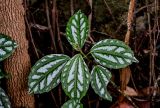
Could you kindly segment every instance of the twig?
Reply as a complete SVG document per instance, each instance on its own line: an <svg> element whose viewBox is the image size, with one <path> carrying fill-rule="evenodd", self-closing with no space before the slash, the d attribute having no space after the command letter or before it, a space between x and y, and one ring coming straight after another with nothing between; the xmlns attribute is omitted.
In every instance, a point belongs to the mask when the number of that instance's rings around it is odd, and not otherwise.
<svg viewBox="0 0 160 108"><path fill-rule="evenodd" d="M51 38L51 50L53 51L54 50L56 54L57 51L55 41L55 29L52 30L52 27L50 21L49 11L48 4L48 0L45 0L46 13L47 21L48 26ZM52 25L55 26L55 25L56 24ZM54 4L54 3L53 2L53 4ZM53 22L54 22L54 21L53 20ZM53 26L53 28L54 28L54 27ZM54 31L53 32L53 30L54 30Z"/></svg>
<svg viewBox="0 0 160 108"><path fill-rule="evenodd" d="M31 42L33 46L34 51L38 59L40 58L36 47L34 42L33 38L29 24L27 19L25 15L25 19L26 25L28 29Z"/></svg>
<svg viewBox="0 0 160 108"><path fill-rule="evenodd" d="M55 47L55 51L57 54L57 50L55 42L56 29L57 29L58 41L59 46L63 54L64 52L64 51L61 40L59 26L58 22L58 18L57 5L56 7L57 3L56 5L56 0L53 0L52 16L52 22L53 30L54 38L53 36ZM62 95L62 90L60 89L62 89L60 86L58 91L60 106L62 102L62 97L61 99Z"/></svg>
<svg viewBox="0 0 160 108"><path fill-rule="evenodd" d="M54 101L56 108L59 108L55 97L52 91L51 90L51 95Z"/></svg>
<svg viewBox="0 0 160 108"><path fill-rule="evenodd" d="M91 105L89 95L87 95L88 103L88 108L91 108Z"/></svg>
<svg viewBox="0 0 160 108"><path fill-rule="evenodd" d="M153 102L155 98L157 93L158 83L160 80L160 74L154 84L154 89L152 99Z"/></svg>
<svg viewBox="0 0 160 108"><path fill-rule="evenodd" d="M160 18L157 10L160 8L159 3L160 5L160 2L156 0L155 6L156 4L155 9L155 18L156 16L155 24L157 27L157 32L158 30L156 41L156 44L158 40L160 35L160 31L159 18Z"/></svg>
<svg viewBox="0 0 160 108"><path fill-rule="evenodd" d="M74 6L72 5L74 5L73 1L74 3L74 0L70 0L70 7L71 17L74 13ZM75 52L73 47L71 50L71 55L74 55Z"/></svg>
<svg viewBox="0 0 160 108"><path fill-rule="evenodd" d="M135 0L130 0L129 8L128 12L127 23L127 32L125 36L125 40L124 40L127 45L129 45L130 36L131 32L132 24L134 15L135 5ZM121 82L120 87L122 92L125 90L127 85L126 84L126 79L125 77L122 81L122 77L125 76L126 72L129 72L131 75L131 71L128 71L128 68L130 67L125 67L127 68L123 68L121 72L120 70L120 76ZM121 102L123 100L123 96L120 96L119 99ZM130 77L129 75L128 77Z"/></svg>
<svg viewBox="0 0 160 108"><path fill-rule="evenodd" d="M71 15L75 14L74 13L73 0L70 0L70 5Z"/></svg>
<svg viewBox="0 0 160 108"><path fill-rule="evenodd" d="M135 13L136 14L148 7L152 8L150 7L154 5L152 4L149 5L146 5L136 10Z"/></svg>
<svg viewBox="0 0 160 108"><path fill-rule="evenodd" d="M151 19L148 6L148 0L146 0L147 9L147 13L148 25L148 29L149 35L148 33L149 37L150 45L150 51L151 49L150 54L150 62L149 66L150 68L149 77L150 75L149 80L149 86L151 86L152 82L152 75L154 71L154 68L152 63L154 63L153 58L153 50L152 37L151 23L150 21Z"/></svg>
<svg viewBox="0 0 160 108"><path fill-rule="evenodd" d="M52 5L52 23L53 35L54 35L53 40L55 48L54 46L55 49L56 54L57 53L56 42L55 44L56 31L56 12L57 8L56 4L56 0L53 0Z"/></svg>
<svg viewBox="0 0 160 108"><path fill-rule="evenodd" d="M133 86L136 91L137 93L138 91L133 78L132 73L131 74L131 79Z"/></svg>
<svg viewBox="0 0 160 108"><path fill-rule="evenodd" d="M89 0L88 2L90 6L91 10L91 11L88 17L89 21L89 39L92 41L90 42L94 42L94 41L91 36L91 31L92 19L92 7L93 3L92 5L92 0Z"/></svg>
<svg viewBox="0 0 160 108"><path fill-rule="evenodd" d="M28 29L31 42L33 46L34 51L38 59L39 59L39 55L35 44L33 38L31 30L29 23L27 19L27 18L26 14L24 18L25 18L26 25ZM27 13L27 4L25 0L24 3L25 7L24 5L25 10L25 13Z"/></svg>
<svg viewBox="0 0 160 108"><path fill-rule="evenodd" d="M154 68L155 64L155 60L156 56L155 58L156 50L156 46L159 36L159 32L157 34L158 29L159 30L158 15L158 10L157 12L159 5L157 4L159 4L158 0L155 0L154 5L154 7L155 11L154 9L155 17L153 31L153 48L152 61L153 65L152 63L152 68ZM154 108L154 100L156 96L157 92L158 84L159 79L160 81L160 74L157 78L157 79L156 81L155 74L155 69L152 69L152 73L153 71L152 76L152 77L154 84L154 91L152 97L152 105Z"/></svg>
<svg viewBox="0 0 160 108"><path fill-rule="evenodd" d="M122 23L118 26L116 32L115 30L115 34L117 34L123 25L126 24L126 20L127 22L126 18L123 22L122 20Z"/></svg>
<svg viewBox="0 0 160 108"><path fill-rule="evenodd" d="M128 14L127 23L127 28L128 26L127 32L125 36L125 42L128 46L130 37L132 25L134 14L135 4L135 0L131 0L130 2Z"/></svg>
<svg viewBox="0 0 160 108"><path fill-rule="evenodd" d="M99 108L99 105L100 103L98 99L96 103L96 108Z"/></svg>
<svg viewBox="0 0 160 108"><path fill-rule="evenodd" d="M33 22L33 24L36 24L36 22L34 18L34 16L31 12L30 15L31 15ZM40 31L38 29L37 31L39 38L41 38L40 33Z"/></svg>
<svg viewBox="0 0 160 108"><path fill-rule="evenodd" d="M91 33L99 33L97 34L108 36L109 38L113 37L111 36L110 35L103 32L98 31L94 30L92 30Z"/></svg>
<svg viewBox="0 0 160 108"><path fill-rule="evenodd" d="M137 14L141 11L145 9L149 6L152 6L154 4L149 4L151 5L147 5L140 8L135 11L134 14ZM121 24L120 24L115 32L115 34L118 33L121 28L127 21L127 19L124 19Z"/></svg>
<svg viewBox="0 0 160 108"><path fill-rule="evenodd" d="M110 83L114 86L112 87L116 88L116 90L128 100L131 102L134 107L135 108L139 108L132 100L129 96L119 89L119 88L114 82L110 80Z"/></svg>
<svg viewBox="0 0 160 108"><path fill-rule="evenodd" d="M105 4L105 5L107 8L115 24L116 24L116 22L115 18L112 13L111 9L107 3L106 0L103 0Z"/></svg>
<svg viewBox="0 0 160 108"><path fill-rule="evenodd" d="M48 31L50 29L47 27L39 24L35 24L31 23L30 26L36 29L43 31Z"/></svg>
<svg viewBox="0 0 160 108"><path fill-rule="evenodd" d="M56 14L56 26L57 26L58 44L59 44L60 49L61 49L62 53L64 53L64 48L63 48L63 45L61 40L60 30L59 30L59 23L58 23L58 12L57 12L57 14ZM58 11L58 10L57 10Z"/></svg>
<svg viewBox="0 0 160 108"><path fill-rule="evenodd" d="M60 85L58 89L59 97L59 103L61 106L62 102L62 89Z"/></svg>

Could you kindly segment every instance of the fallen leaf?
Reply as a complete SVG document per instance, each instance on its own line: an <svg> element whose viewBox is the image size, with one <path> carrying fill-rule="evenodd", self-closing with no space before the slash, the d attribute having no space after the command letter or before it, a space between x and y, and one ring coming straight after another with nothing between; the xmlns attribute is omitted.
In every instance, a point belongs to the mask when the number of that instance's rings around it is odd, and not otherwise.
<svg viewBox="0 0 160 108"><path fill-rule="evenodd" d="M125 91L124 89L124 93L129 96L138 96L138 93L132 88L128 86L127 86Z"/></svg>

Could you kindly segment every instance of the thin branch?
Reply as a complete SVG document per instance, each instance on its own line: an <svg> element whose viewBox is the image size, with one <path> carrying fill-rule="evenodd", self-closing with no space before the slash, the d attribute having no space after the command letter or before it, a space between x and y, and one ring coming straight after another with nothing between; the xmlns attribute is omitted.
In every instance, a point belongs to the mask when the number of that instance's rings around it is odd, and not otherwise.
<svg viewBox="0 0 160 108"><path fill-rule="evenodd" d="M73 0L70 0L70 5L71 15L75 14L74 13L74 9L73 5L73 3L74 5Z"/></svg>
<svg viewBox="0 0 160 108"><path fill-rule="evenodd" d="M31 43L33 46L34 51L38 59L40 58L35 44L33 38L31 30L31 28L27 19L27 17L25 13L25 18L24 16L26 24L26 25L28 29ZM27 12L27 5L26 1L24 1L24 6L25 12L26 14Z"/></svg>
<svg viewBox="0 0 160 108"><path fill-rule="evenodd" d="M96 103L96 108L99 108L99 105L100 103L98 99Z"/></svg>
<svg viewBox="0 0 160 108"><path fill-rule="evenodd" d="M56 26L57 28L58 42L61 50L64 54L64 51L61 40L59 27L58 20L58 16L57 7L56 0L53 0L52 14L52 23L54 38L53 36L54 42L55 43L56 30ZM61 99L62 93L61 87L59 87L59 92L58 92L60 105L62 102L62 97ZM57 53L56 43L55 46L55 52Z"/></svg>
<svg viewBox="0 0 160 108"><path fill-rule="evenodd" d="M58 41L59 46L63 54L64 52L64 50L62 42L59 28L58 17L58 9L57 11L56 14L57 12L56 17L56 23L57 29Z"/></svg>
<svg viewBox="0 0 160 108"><path fill-rule="evenodd" d="M153 50L152 37L151 33L152 35L151 25L151 21L150 23L151 17L149 11L150 10L148 6L148 0L146 0L147 10L147 17L148 25L148 29L149 35L148 33L149 37L150 45L150 51L151 49L150 54L150 62L149 66L150 68L149 77L150 75L149 80L149 86L151 86L152 80L152 74L154 69L153 68L153 64L152 66L153 60L152 56L153 57L152 55L153 51L152 53Z"/></svg>
<svg viewBox="0 0 160 108"><path fill-rule="evenodd" d="M25 15L25 19L26 25L28 29L31 43L32 43L34 51L38 59L40 58L35 44L33 38L29 24L27 19Z"/></svg>
<svg viewBox="0 0 160 108"><path fill-rule="evenodd" d="M125 36L125 39L124 40L127 45L129 45L129 42L131 33L133 18L134 17L135 3L136 3L135 0L130 0L129 9L128 10L127 25L127 32ZM122 92L125 90L127 85L126 84L127 79L124 77L122 76L126 76L125 75L127 71L129 75L130 72L131 75L131 71L129 71L127 70L131 68L129 67L125 67L127 68L123 68L121 72L120 70L120 76L121 82L120 87ZM124 97L122 95L121 97L120 95L119 100L122 101ZM131 76L127 76L129 77Z"/></svg>
<svg viewBox="0 0 160 108"><path fill-rule="evenodd" d="M160 75L159 75L154 84L154 89L152 99L153 102L155 98L157 93L158 83L160 80Z"/></svg>
<svg viewBox="0 0 160 108"><path fill-rule="evenodd" d="M30 26L36 29L43 31L48 31L50 29L46 26L45 26L38 24L31 23Z"/></svg>
<svg viewBox="0 0 160 108"><path fill-rule="evenodd" d="M158 39L159 35L160 34L156 32L159 30L158 17L158 11L157 11L159 6L158 3L159 3L158 0L155 0L154 5L154 7L155 11L154 9L155 16L153 31L153 48L152 61L153 65L152 63L152 68L156 67L155 66L155 62L156 56L155 58L156 52L156 46ZM152 76L152 77L154 84L154 91L152 97L152 105L154 108L154 102L153 102L155 98L157 93L158 83L160 79L160 74L158 77L156 81L155 73L155 69L151 70L153 71Z"/></svg>
<svg viewBox="0 0 160 108"><path fill-rule="evenodd" d="M87 95L88 103L88 108L91 108L91 104L90 100L89 95Z"/></svg>
<svg viewBox="0 0 160 108"><path fill-rule="evenodd" d="M125 22L128 20L124 19L126 20L123 20L121 24L118 26L116 31L115 32L116 35L120 30L123 25L127 23Z"/></svg>
<svg viewBox="0 0 160 108"><path fill-rule="evenodd" d="M59 104L62 105L62 89L60 85L58 89L59 97Z"/></svg>
<svg viewBox="0 0 160 108"><path fill-rule="evenodd" d="M153 4L149 4L147 5L146 5L136 10L135 13L136 14L145 9L148 7L152 8Z"/></svg>
<svg viewBox="0 0 160 108"><path fill-rule="evenodd" d="M127 21L127 28L128 26L127 32L125 36L125 42L128 46L130 37L132 25L134 15L135 5L135 0L131 0L129 6L128 14Z"/></svg>
<svg viewBox="0 0 160 108"><path fill-rule="evenodd" d="M46 7L46 17L47 17L47 24L48 24L48 28L49 28L50 36L51 36L51 50L53 51L54 50L56 52L58 51L56 50L56 44L55 44L55 31L53 31L53 30L56 30L54 29L52 30L52 27L50 22L49 7L48 7L48 0L45 0L45 7ZM53 28L54 28L54 27Z"/></svg>
<svg viewBox="0 0 160 108"><path fill-rule="evenodd" d="M116 22L115 18L112 13L111 9L107 3L106 0L103 0L105 4L105 5L107 8L115 24L116 24Z"/></svg>
<svg viewBox="0 0 160 108"><path fill-rule="evenodd" d="M30 14L32 18L34 26L36 23L35 18L34 20L34 16L31 12ZM37 28L37 32L40 39L41 36L40 35L40 32Z"/></svg>
<svg viewBox="0 0 160 108"><path fill-rule="evenodd" d="M132 100L129 96L119 89L119 88L114 82L110 80L110 82L117 91L122 95L129 101L131 102L134 107L135 108L139 108Z"/></svg>
<svg viewBox="0 0 160 108"><path fill-rule="evenodd" d="M160 4L159 6L160 2L157 0L156 1L155 6L156 4L155 9L155 16L156 18L155 23L157 24L155 24L157 27L157 32L158 30L156 41L156 44L158 40L160 35L160 28L159 21L160 15L159 17L158 9L160 8Z"/></svg>
<svg viewBox="0 0 160 108"><path fill-rule="evenodd" d="M55 104L56 108L60 108L59 107L57 103L56 99L52 91L50 92L52 97Z"/></svg>
<svg viewBox="0 0 160 108"><path fill-rule="evenodd" d="M89 21L89 40L90 38L91 42L95 42L94 41L91 36L91 31L92 19L92 7L93 3L92 2L94 1L90 0L88 2L90 6L91 10L91 12L88 17Z"/></svg>
<svg viewBox="0 0 160 108"><path fill-rule="evenodd" d="M131 79L133 86L136 91L137 93L138 91L136 85L134 81L132 73L131 74Z"/></svg>
<svg viewBox="0 0 160 108"><path fill-rule="evenodd" d="M70 7L71 17L74 13L74 2L73 4L74 0L70 0ZM73 48L71 49L71 53L73 56L75 52Z"/></svg>
<svg viewBox="0 0 160 108"><path fill-rule="evenodd" d="M113 37L108 34L103 32L102 32L94 30L92 30L91 33L97 33L101 35L104 35L110 38Z"/></svg>

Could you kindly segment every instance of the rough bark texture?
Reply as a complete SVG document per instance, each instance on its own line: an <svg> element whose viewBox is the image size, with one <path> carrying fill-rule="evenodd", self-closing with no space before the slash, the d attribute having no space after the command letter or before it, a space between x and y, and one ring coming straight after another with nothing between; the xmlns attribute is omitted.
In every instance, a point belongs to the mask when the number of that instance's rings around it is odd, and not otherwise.
<svg viewBox="0 0 160 108"><path fill-rule="evenodd" d="M34 97L28 94L27 78L30 70L30 59L28 53L28 43L25 36L25 30L24 13L24 9L22 4L22 0L0 0L0 32L10 36L13 39L18 43L18 47L12 56L8 58L8 59L4 61L4 67L5 71L11 75L11 77L7 79L7 91L11 101L12 105L13 108L34 108Z"/></svg>

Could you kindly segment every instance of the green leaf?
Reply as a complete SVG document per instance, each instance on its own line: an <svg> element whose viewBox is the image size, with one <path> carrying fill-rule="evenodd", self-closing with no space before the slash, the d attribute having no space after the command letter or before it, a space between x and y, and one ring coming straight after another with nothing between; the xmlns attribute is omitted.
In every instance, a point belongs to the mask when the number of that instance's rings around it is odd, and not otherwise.
<svg viewBox="0 0 160 108"><path fill-rule="evenodd" d="M0 61L4 60L5 59L11 55L17 46L16 42L11 39L10 37L3 34L0 34Z"/></svg>
<svg viewBox="0 0 160 108"><path fill-rule="evenodd" d="M8 97L2 88L0 86L0 108L11 108L11 104Z"/></svg>
<svg viewBox="0 0 160 108"><path fill-rule="evenodd" d="M5 76L5 75L0 68L0 79L4 78Z"/></svg>
<svg viewBox="0 0 160 108"><path fill-rule="evenodd" d="M80 100L72 99L64 103L62 107L60 108L83 108L83 105L78 101Z"/></svg>
<svg viewBox="0 0 160 108"><path fill-rule="evenodd" d="M60 83L60 75L63 68L66 63L70 58L68 56L61 54L51 54L49 55L48 55L44 57L37 61L35 65L32 67L31 72L29 76L29 83L28 81L29 88L29 92L32 93L36 93L34 94L47 92L49 91L55 87Z"/></svg>
<svg viewBox="0 0 160 108"><path fill-rule="evenodd" d="M75 50L79 51L80 49L81 48L82 48L88 36L88 32L89 26L87 17L79 10L79 11L72 16L69 20L67 24L66 31L67 38L70 43Z"/></svg>
<svg viewBox="0 0 160 108"><path fill-rule="evenodd" d="M86 93L88 89L90 81L90 74L88 68L81 55L79 54L76 55L67 62L62 72L61 77L62 87L66 94L67 95L71 98L75 98L80 99L84 96L85 96Z"/></svg>
<svg viewBox="0 0 160 108"><path fill-rule="evenodd" d="M91 73L91 85L96 94L97 94L104 99L111 101L112 101L112 98L107 90L106 86L107 86L109 82L112 75L111 74L107 69L101 66L98 65L94 67Z"/></svg>
<svg viewBox="0 0 160 108"><path fill-rule="evenodd" d="M133 52L130 48L130 47L125 44L124 42L114 39L106 39L101 41L100 41L94 45L91 49L91 53L95 60L100 64L106 67L116 69L123 68L129 65L133 62L137 62L137 61L134 56Z"/></svg>

